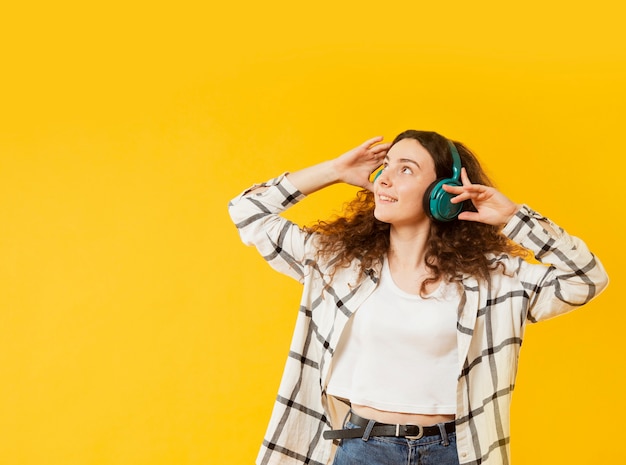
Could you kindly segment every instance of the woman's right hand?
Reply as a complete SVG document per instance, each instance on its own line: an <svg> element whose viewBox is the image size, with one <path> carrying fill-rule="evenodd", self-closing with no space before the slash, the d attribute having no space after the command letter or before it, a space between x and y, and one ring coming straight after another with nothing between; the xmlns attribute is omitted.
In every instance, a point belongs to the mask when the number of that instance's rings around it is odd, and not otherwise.
<svg viewBox="0 0 626 465"><path fill-rule="evenodd" d="M382 164L385 156L391 145L387 143L381 144L383 138L379 136L368 140L338 157L294 172L287 175L288 178L301 193L307 195L330 185L342 182L366 189L373 190L373 184L369 179L372 172Z"/></svg>
<svg viewBox="0 0 626 465"><path fill-rule="evenodd" d="M382 135L368 140L331 161L332 166L336 170L339 181L369 190L373 190L373 185L370 179L372 172L382 165L384 159L391 145L390 143L380 143L383 139Z"/></svg>

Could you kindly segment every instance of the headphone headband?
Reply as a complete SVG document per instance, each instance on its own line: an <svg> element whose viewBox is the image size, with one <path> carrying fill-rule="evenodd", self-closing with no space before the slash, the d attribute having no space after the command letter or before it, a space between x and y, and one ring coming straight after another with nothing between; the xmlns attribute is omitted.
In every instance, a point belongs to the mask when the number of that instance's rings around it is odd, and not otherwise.
<svg viewBox="0 0 626 465"><path fill-rule="evenodd" d="M460 156L457 149L455 145L451 140L447 140L451 153L453 162L452 169L452 179L455 181L460 181L462 163L461 162Z"/></svg>

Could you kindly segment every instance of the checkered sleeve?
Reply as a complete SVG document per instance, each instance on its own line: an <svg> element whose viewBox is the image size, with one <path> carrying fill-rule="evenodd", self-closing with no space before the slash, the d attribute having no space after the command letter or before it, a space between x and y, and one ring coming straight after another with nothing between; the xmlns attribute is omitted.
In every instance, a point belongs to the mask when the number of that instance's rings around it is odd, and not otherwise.
<svg viewBox="0 0 626 465"><path fill-rule="evenodd" d="M297 225L282 217L279 214L305 197L287 178L285 174L261 184L256 184L239 195L229 202L229 213L239 232L241 239L246 245L255 246L266 261L276 270L302 282L304 278L303 264L306 257L311 234L304 231ZM266 186L267 189L254 193L253 189Z"/></svg>
<svg viewBox="0 0 626 465"><path fill-rule="evenodd" d="M520 260L518 274L530 298L529 320L534 322L556 316L574 309L587 303L600 293L608 285L608 277L601 263L595 255L591 253L583 241L566 233L563 229L531 209L527 206L523 206L512 220L505 226L503 233L515 242L532 251L539 265Z"/></svg>
<svg viewBox="0 0 626 465"><path fill-rule="evenodd" d="M322 438L322 431L330 426L322 399L322 381L326 375L326 370L341 331L336 322L345 324L350 314L348 308L355 309L359 304L354 286L346 284L352 282L352 270L342 269L330 287L324 279L324 271L316 259L315 235L308 233L295 224L282 217L280 213L305 197L284 175L248 189L229 203L229 211L244 243L255 246L272 267L300 281L303 285L303 293L288 356L269 424L256 463L260 465L326 465L332 455L333 443ZM266 187L265 190L254 191L254 187ZM364 298L364 294L357 294L360 299Z"/></svg>

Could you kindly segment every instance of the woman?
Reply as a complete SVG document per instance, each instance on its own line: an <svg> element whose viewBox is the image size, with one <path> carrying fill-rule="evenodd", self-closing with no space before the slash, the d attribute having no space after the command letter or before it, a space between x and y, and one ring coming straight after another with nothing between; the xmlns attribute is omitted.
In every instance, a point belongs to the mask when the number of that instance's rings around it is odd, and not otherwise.
<svg viewBox="0 0 626 465"><path fill-rule="evenodd" d="M257 459L258 464L503 464L509 464L509 408L525 324L559 315L587 303L609 283L602 265L582 242L524 205L515 204L492 186L473 154L463 145L431 132L408 130L386 145L379 136L336 158L252 187L229 203L230 212L245 244L255 245L272 267L302 282L304 289L291 349L264 443ZM364 188L347 207L344 216L303 229L280 216L282 211L314 192L339 181ZM371 182L371 173L382 164L383 169Z"/></svg>

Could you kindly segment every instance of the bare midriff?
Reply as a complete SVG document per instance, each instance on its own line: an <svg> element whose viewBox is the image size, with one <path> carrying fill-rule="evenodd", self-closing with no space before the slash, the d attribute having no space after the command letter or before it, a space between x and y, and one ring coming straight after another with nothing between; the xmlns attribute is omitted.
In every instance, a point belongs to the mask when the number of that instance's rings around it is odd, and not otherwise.
<svg viewBox="0 0 626 465"><path fill-rule="evenodd" d="M352 404L351 408L354 413L363 418L374 420L381 423L430 426L455 420L455 415L425 414L402 413L385 411L365 406Z"/></svg>

